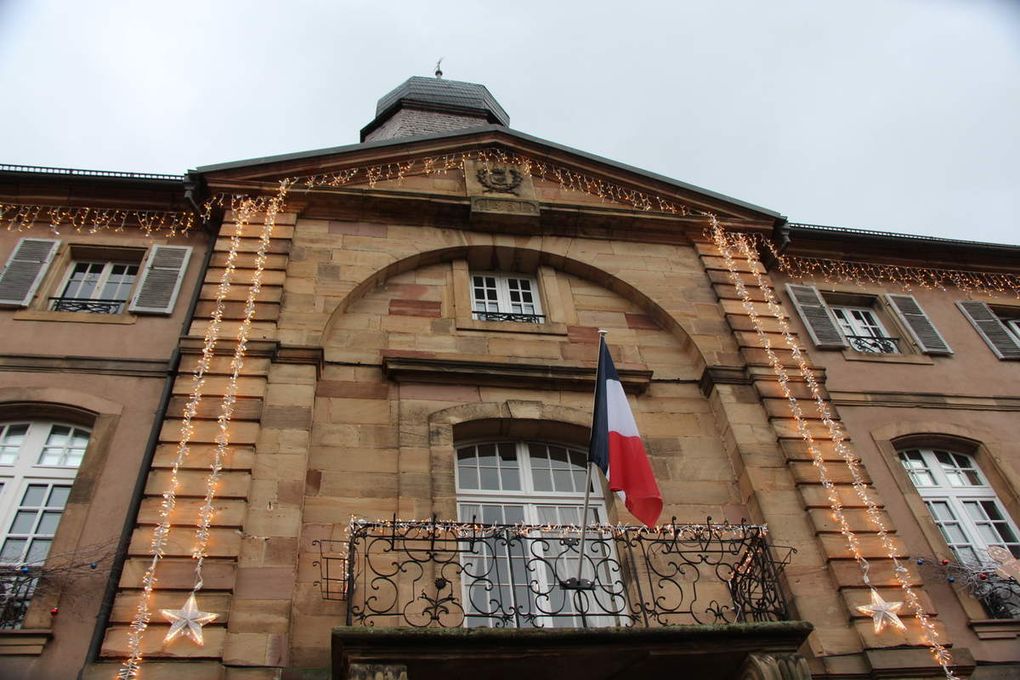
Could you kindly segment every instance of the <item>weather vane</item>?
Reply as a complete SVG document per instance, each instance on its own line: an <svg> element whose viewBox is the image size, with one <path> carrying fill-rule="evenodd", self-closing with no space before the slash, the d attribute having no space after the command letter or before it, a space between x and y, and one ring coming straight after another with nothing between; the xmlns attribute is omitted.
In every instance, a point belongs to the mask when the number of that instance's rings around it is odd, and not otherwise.
<svg viewBox="0 0 1020 680"><path fill-rule="evenodd" d="M441 64L444 58L440 58L437 62L435 68L435 76L437 79L441 79L443 75L441 68Z"/></svg>

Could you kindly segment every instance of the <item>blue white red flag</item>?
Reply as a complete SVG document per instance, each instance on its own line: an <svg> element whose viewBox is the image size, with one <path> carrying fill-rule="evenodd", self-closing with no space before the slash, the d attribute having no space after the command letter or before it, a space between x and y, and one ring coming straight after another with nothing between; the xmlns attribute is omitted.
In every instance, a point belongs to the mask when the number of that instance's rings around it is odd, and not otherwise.
<svg viewBox="0 0 1020 680"><path fill-rule="evenodd" d="M656 524L662 509L662 498L627 399L604 338L600 337L600 344L593 421L589 451L589 461L599 466L607 478L610 490L617 493L623 500L628 510L648 527Z"/></svg>

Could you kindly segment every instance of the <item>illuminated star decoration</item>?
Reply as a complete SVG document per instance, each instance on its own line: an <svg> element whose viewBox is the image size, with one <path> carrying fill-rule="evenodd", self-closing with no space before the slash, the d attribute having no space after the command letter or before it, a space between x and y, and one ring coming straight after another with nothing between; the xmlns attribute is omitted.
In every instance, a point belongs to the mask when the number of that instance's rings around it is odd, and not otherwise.
<svg viewBox="0 0 1020 680"><path fill-rule="evenodd" d="M904 630L906 626L900 619L897 613L902 606L902 602L887 602L883 600L876 590L871 589L871 604L856 607L860 612L872 616L875 632L880 634L887 623L900 630Z"/></svg>
<svg viewBox="0 0 1020 680"><path fill-rule="evenodd" d="M161 613L171 622L171 627L164 640L165 643L169 643L182 634L193 639L200 646L204 644L202 626L216 619L218 614L200 611L197 604L194 591L189 596L183 608L178 610L168 609L162 609Z"/></svg>
<svg viewBox="0 0 1020 680"><path fill-rule="evenodd" d="M997 564L996 572L1007 579L1011 578L1020 582L1020 559L1014 557L1010 551L1001 546L992 546L987 549L988 554Z"/></svg>

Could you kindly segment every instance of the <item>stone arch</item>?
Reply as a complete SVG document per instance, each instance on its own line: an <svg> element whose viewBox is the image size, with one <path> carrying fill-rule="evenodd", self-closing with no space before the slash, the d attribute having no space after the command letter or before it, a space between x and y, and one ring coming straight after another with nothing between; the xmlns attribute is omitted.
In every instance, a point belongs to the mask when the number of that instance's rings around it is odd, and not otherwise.
<svg viewBox="0 0 1020 680"><path fill-rule="evenodd" d="M629 282L594 265L565 255L531 248L491 244L493 245L461 245L427 251L403 258L383 267L361 281L341 299L324 323L320 336L324 342L339 319L350 306L375 288L381 286L390 278L420 268L464 258L474 265L489 263L489 269L529 271L543 264L594 283L622 296L639 307L663 329L677 337L685 346L689 346L698 363L704 364L704 353L692 339L689 329L651 297Z"/></svg>
<svg viewBox="0 0 1020 680"><path fill-rule="evenodd" d="M432 491L432 512L440 517L451 518L456 517L456 490L454 481L455 441L483 436L550 439L570 443L583 443L590 429L591 412L571 407L528 400L506 400L457 405L436 411L428 415L429 435L428 452Z"/></svg>
<svg viewBox="0 0 1020 680"><path fill-rule="evenodd" d="M96 395L55 387L25 387L0 387L0 418L14 417L27 418L47 418L64 419L77 424L91 426L95 420L101 416L118 416L122 411L123 405Z"/></svg>

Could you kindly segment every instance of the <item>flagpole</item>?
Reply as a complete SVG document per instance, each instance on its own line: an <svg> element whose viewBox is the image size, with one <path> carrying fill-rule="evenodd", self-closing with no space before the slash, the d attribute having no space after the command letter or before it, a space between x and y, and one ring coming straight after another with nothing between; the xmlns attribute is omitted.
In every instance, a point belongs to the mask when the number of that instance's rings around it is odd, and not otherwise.
<svg viewBox="0 0 1020 680"><path fill-rule="evenodd" d="M586 542L586 531L590 501L590 497L592 473L593 464L590 458L590 450L589 452L587 462L584 503L581 518L581 536L579 546L579 550L578 567L576 581L577 585L580 586L583 567L585 540ZM601 357L601 348L607 334L607 330L599 329L599 360ZM596 396L599 385L598 376L598 362L597 363L594 393ZM592 424L593 430L595 426L595 410L593 407Z"/></svg>

